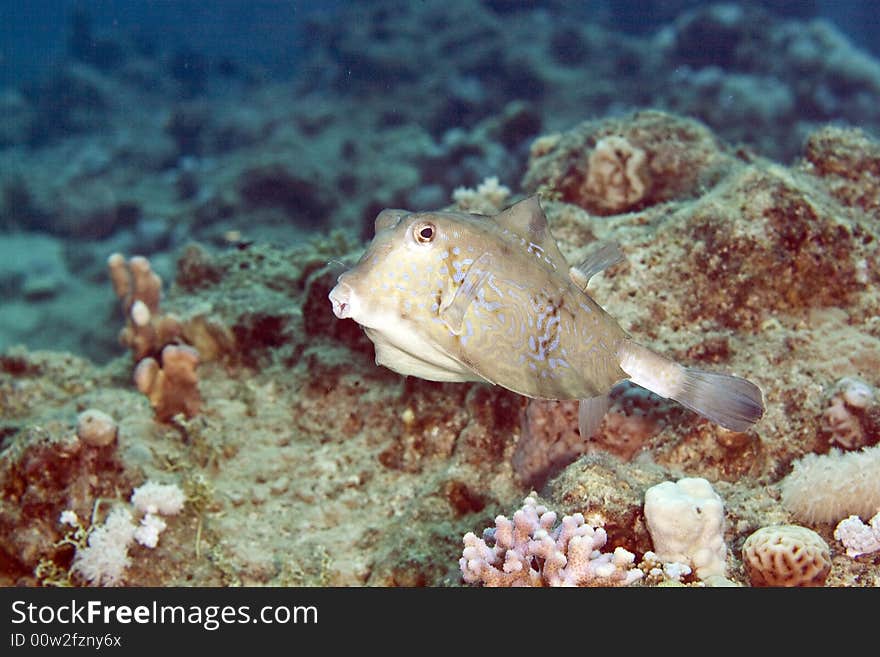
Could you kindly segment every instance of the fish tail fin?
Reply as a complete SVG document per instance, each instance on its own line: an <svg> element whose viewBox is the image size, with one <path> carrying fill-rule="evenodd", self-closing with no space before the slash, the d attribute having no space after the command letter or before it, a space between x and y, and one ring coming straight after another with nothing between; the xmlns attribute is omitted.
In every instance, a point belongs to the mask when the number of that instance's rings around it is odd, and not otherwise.
<svg viewBox="0 0 880 657"><path fill-rule="evenodd" d="M764 410L761 390L754 384L747 380L739 377L684 367L675 362L627 339L620 351L621 367L630 377L633 382L661 396L675 400L687 408L730 430L745 431L762 417Z"/></svg>

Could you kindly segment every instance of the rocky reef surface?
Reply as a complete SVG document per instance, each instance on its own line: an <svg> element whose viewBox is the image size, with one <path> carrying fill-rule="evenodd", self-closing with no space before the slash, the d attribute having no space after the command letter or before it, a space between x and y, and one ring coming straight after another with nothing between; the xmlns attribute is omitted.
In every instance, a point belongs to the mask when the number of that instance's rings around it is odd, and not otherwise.
<svg viewBox="0 0 880 657"><path fill-rule="evenodd" d="M748 583L739 551L746 538L760 527L799 521L782 501L780 482L798 457L835 448L875 450L880 434L876 376L880 368L878 188L873 172L880 166L880 144L856 129L822 128L809 137L801 157L790 167L732 148L693 120L649 110L618 118L587 122L535 140L521 192L538 192L563 253L574 262L597 240L618 240L628 258L592 283L591 294L638 339L691 365L734 372L761 385L768 410L756 428L742 433L726 431L666 401L623 386L598 436L587 444L572 438L577 424L567 403L535 402L483 384L439 384L399 377L373 363L372 346L353 322L333 318L326 296L337 274L361 249L338 238L290 248L253 244L215 253L191 245L177 261L174 282L146 320L133 308L161 295L161 281L154 274L118 293L128 316L123 337L133 354L101 366L68 354L10 349L0 359L0 402L4 408L0 473L3 579L8 583L79 582L69 571L76 548L59 519L65 510L89 519L96 504L123 503L146 480L177 484L188 496L181 513L169 519L156 548L133 546L123 581L132 584L232 584L436 585L460 583L461 537L512 511L532 487L559 512L580 514L603 527L609 544L641 557L653 549L642 506L648 487L687 475L711 480L725 507L726 582ZM849 558L833 537L834 523L804 521L833 547L828 585L877 585L876 557ZM200 401L169 414L131 382L136 362L153 358L166 372L166 394L178 400L197 393ZM87 408L106 412L119 426L113 442L85 440L76 417ZM188 367L196 387L174 375L168 346L198 350L198 363ZM846 376L864 381L848 398L837 383ZM147 330L158 316L178 327L169 332ZM129 261L133 282L139 265Z"/></svg>
<svg viewBox="0 0 880 657"><path fill-rule="evenodd" d="M266 79L258 69L93 34L77 19L67 58L46 81L0 92L0 424L0 583L62 585L460 585L464 583L789 584L880 585L880 520L866 525L880 503L880 141L880 65L824 20L782 19L757 6L706 5L680 14L650 34L623 33L601 20L558 20L573 4L453 0L445 3L353 2L338 15L310 18L304 58L289 80ZM591 281L589 293L639 341L688 365L745 376L762 387L767 410L761 422L746 433L728 432L634 385L620 384L599 433L587 442L577 432L577 403L531 401L498 387L404 379L374 364L373 346L354 322L334 318L327 295L338 274L358 258L381 208L460 209L490 215L530 194L538 194L562 253L575 264L599 242L618 241L627 259ZM649 489L689 477L711 481L711 495L671 498L698 516L713 508L710 567L690 550L706 528L667 526L645 509ZM144 501L143 490L164 490L183 505Z"/></svg>

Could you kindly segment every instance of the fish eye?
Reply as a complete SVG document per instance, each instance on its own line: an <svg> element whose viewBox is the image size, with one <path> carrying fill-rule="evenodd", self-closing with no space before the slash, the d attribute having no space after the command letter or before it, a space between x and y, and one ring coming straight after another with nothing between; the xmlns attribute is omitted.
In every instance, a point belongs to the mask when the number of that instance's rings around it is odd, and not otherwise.
<svg viewBox="0 0 880 657"><path fill-rule="evenodd" d="M430 223L421 223L414 226L413 231L414 239L421 244L426 244L432 242L436 234L436 230L434 225Z"/></svg>

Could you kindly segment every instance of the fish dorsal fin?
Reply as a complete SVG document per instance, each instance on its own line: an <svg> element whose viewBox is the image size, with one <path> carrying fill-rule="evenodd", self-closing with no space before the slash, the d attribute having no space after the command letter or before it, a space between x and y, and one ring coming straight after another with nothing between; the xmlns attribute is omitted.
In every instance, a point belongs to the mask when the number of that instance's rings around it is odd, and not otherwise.
<svg viewBox="0 0 880 657"><path fill-rule="evenodd" d="M581 289L585 291L590 280L594 275L619 262L623 261L625 258L619 246L616 242L601 243L597 249L595 249L578 265L570 268L569 273L572 282Z"/></svg>
<svg viewBox="0 0 880 657"><path fill-rule="evenodd" d="M565 267L566 261L550 231L546 217L540 204L538 195L533 195L513 205L495 216L494 219L498 225L526 241L530 251L549 260L554 268L560 269Z"/></svg>

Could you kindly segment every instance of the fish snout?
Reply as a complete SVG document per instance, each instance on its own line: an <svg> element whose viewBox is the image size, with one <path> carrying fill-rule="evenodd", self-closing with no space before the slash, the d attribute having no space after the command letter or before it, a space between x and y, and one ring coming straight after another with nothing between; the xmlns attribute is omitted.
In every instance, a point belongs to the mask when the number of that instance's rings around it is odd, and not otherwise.
<svg viewBox="0 0 880 657"><path fill-rule="evenodd" d="M352 316L352 303L354 295L351 286L341 281L330 291L329 296L335 316L340 319L349 318Z"/></svg>

